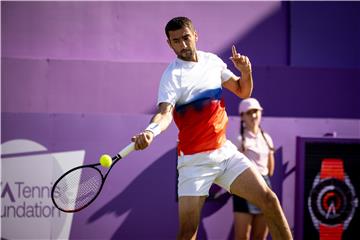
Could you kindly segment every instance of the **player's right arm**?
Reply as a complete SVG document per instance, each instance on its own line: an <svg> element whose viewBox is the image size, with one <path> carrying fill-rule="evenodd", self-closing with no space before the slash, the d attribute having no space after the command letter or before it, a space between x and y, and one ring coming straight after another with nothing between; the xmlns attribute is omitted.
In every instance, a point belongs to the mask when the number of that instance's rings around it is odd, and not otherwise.
<svg viewBox="0 0 360 240"><path fill-rule="evenodd" d="M172 114L173 108L172 104L164 102L160 103L159 106L158 111L151 119L149 127L142 132L135 136L133 136L132 141L135 142L135 149L138 150L142 150L146 148L150 145L153 140L153 138L161 132L167 129L170 124L172 120Z"/></svg>

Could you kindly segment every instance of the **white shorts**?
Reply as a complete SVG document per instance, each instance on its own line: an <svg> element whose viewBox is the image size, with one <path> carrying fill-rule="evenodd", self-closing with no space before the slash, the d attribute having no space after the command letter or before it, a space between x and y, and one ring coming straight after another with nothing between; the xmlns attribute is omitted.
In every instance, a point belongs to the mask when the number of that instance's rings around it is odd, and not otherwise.
<svg viewBox="0 0 360 240"><path fill-rule="evenodd" d="M235 145L228 140L227 140L221 148L213 151L199 153L191 155L179 155L177 167L179 176L178 179L178 196L208 196L210 187L214 183L230 192L230 187L233 181L245 170L253 164L245 155L238 151Z"/></svg>

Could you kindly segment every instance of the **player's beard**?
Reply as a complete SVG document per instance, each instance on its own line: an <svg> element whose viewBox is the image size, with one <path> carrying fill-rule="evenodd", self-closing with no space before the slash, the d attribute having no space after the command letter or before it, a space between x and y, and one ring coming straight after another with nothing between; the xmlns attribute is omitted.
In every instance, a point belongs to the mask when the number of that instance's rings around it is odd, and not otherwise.
<svg viewBox="0 0 360 240"><path fill-rule="evenodd" d="M195 51L194 51L191 49L183 49L183 51L182 49L178 55L178 59L179 58L185 61L194 61L194 59Z"/></svg>

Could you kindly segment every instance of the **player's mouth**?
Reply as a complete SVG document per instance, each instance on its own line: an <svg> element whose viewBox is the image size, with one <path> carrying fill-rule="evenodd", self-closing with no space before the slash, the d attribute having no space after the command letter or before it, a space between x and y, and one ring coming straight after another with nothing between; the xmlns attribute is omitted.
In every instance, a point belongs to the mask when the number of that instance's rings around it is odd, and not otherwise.
<svg viewBox="0 0 360 240"><path fill-rule="evenodd" d="M181 49L181 54L184 55L192 55L192 50L190 49L183 49L182 51Z"/></svg>

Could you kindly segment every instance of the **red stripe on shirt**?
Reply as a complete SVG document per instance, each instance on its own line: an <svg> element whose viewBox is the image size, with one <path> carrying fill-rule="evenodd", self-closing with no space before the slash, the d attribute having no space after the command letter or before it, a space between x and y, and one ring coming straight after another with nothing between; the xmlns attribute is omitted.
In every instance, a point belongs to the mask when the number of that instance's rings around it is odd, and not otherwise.
<svg viewBox="0 0 360 240"><path fill-rule="evenodd" d="M186 155L218 149L226 142L226 129L228 118L225 109L224 100L207 99L195 104L189 104L180 110L174 110L174 120L179 130L179 135L178 154L181 152Z"/></svg>

